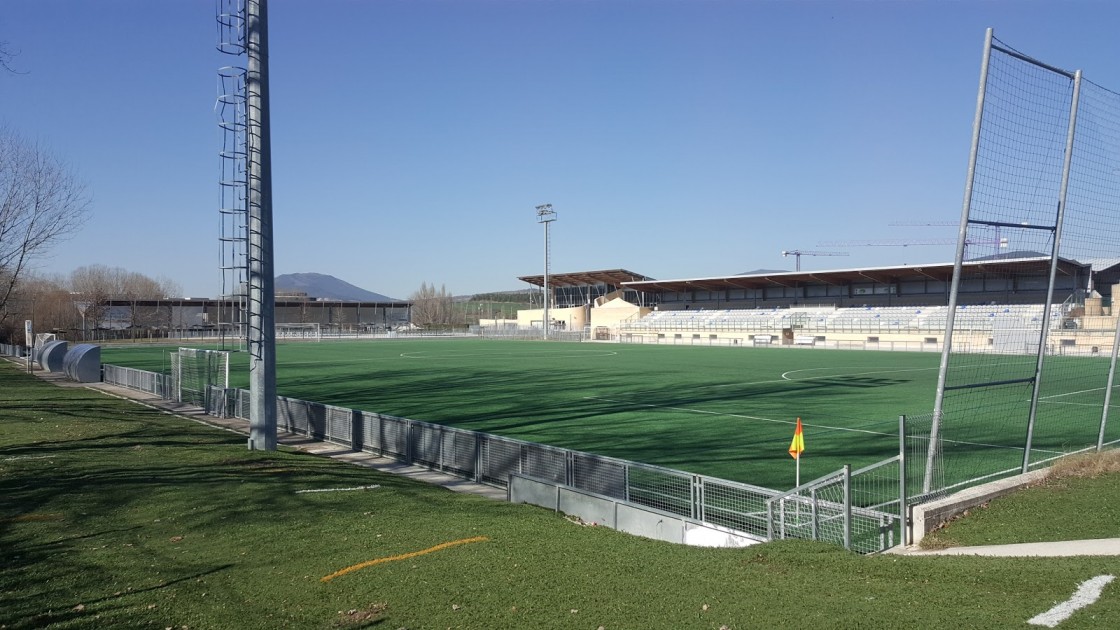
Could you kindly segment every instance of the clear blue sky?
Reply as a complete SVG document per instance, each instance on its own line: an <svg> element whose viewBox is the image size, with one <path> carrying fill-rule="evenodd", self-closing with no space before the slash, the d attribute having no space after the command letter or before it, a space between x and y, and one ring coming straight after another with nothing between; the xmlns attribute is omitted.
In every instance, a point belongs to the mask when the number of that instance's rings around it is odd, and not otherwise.
<svg viewBox="0 0 1120 630"><path fill-rule="evenodd" d="M985 27L1022 52L1120 90L1120 3L1105 1L1034 2L734 2L714 0L319 0L270 2L272 125L276 272L324 272L373 291L404 298L426 280L459 294L524 287L515 277L543 272L543 237L533 206L553 203L552 271L561 272L622 267L661 279L724 275L760 268L794 268L782 249L820 250L827 240L954 237L955 228L891 227L898 221L954 221L959 217ZM0 74L0 121L70 162L94 193L93 220L40 267L59 274L95 262L175 279L190 297L218 294L218 134L214 112L217 68L232 59L217 52L213 0L3 0L0 4L0 38L20 53L12 65L27 74ZM952 247L849 248L850 257L804 257L807 269L947 261Z"/></svg>

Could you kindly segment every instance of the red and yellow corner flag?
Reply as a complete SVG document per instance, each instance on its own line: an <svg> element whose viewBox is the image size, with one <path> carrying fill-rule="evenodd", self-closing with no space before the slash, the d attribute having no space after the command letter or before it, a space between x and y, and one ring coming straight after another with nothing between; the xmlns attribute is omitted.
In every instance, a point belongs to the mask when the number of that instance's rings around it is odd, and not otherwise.
<svg viewBox="0 0 1120 630"><path fill-rule="evenodd" d="M799 459L800 454L805 450L801 418L798 417L794 436L788 450L789 454L795 459Z"/></svg>

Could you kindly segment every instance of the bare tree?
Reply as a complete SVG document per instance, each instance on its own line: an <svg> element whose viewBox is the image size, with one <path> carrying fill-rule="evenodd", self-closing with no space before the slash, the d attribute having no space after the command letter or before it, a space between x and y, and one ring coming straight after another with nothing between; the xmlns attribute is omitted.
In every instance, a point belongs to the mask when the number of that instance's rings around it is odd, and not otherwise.
<svg viewBox="0 0 1120 630"><path fill-rule="evenodd" d="M15 70L11 64L13 58L18 56L19 52L11 49L7 41L0 41L0 69L16 74L26 74L26 72L22 72Z"/></svg>
<svg viewBox="0 0 1120 630"><path fill-rule="evenodd" d="M75 269L70 276L70 286L79 310L83 312L87 329L97 329L104 325L109 314L109 301L128 308L125 321L134 336L140 329L161 326L170 326L170 305L160 305L160 301L181 292L178 284L171 280L164 278L157 280L140 273L117 267L108 267L104 265L92 265Z"/></svg>
<svg viewBox="0 0 1120 630"><path fill-rule="evenodd" d="M70 288L75 295L77 308L81 312L85 331L94 330L101 327L108 314L108 301L114 298L119 291L118 276L119 269L114 270L104 265L92 265L79 268L70 273Z"/></svg>
<svg viewBox="0 0 1120 630"><path fill-rule="evenodd" d="M28 142L7 128L0 127L0 324L11 316L6 306L22 276L31 262L47 253L52 246L74 234L86 220L91 202L85 187L63 163L34 144Z"/></svg>
<svg viewBox="0 0 1120 630"><path fill-rule="evenodd" d="M452 297L443 285L437 290L434 285L423 282L419 290L410 295L409 300L413 303L412 312L412 323L426 327L450 325L452 311L451 307Z"/></svg>
<svg viewBox="0 0 1120 630"><path fill-rule="evenodd" d="M65 333L79 329L80 317L63 278L32 275L28 274L16 287L8 300L8 310L11 315L11 321L0 330L0 337L14 338L18 333L19 322L26 319L33 320L35 332L48 332Z"/></svg>

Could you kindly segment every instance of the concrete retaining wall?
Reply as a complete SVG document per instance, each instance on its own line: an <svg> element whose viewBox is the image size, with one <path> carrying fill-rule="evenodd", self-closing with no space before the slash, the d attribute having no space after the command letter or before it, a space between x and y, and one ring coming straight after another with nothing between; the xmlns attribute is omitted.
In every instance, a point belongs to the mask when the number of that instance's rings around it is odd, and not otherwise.
<svg viewBox="0 0 1120 630"><path fill-rule="evenodd" d="M652 508L514 473L509 480L509 501L516 503L527 503L555 510L579 518L584 522L658 540L695 546L718 547L743 547L766 541L733 530L706 523L698 522Z"/></svg>
<svg viewBox="0 0 1120 630"><path fill-rule="evenodd" d="M946 522L967 510L1024 487L1038 483L1049 473L1049 469L1043 469L969 488L942 499L910 507L911 513L912 545L918 545L924 536Z"/></svg>

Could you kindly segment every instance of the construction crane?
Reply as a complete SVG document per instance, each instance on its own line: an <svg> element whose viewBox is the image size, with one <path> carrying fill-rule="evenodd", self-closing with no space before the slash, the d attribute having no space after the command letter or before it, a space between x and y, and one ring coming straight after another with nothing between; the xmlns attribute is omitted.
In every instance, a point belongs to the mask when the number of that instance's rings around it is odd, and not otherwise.
<svg viewBox="0 0 1120 630"><path fill-rule="evenodd" d="M920 246L955 245L959 240L955 238L945 238L941 239L895 239L873 240L837 241L822 241L817 245L827 247L865 247L890 246L897 247ZM1008 238L1001 238L994 240L978 240L966 239L965 245L997 245L1001 248L1008 248Z"/></svg>
<svg viewBox="0 0 1120 630"><path fill-rule="evenodd" d="M848 252L829 252L817 251L795 250L783 250L781 253L782 257L795 256L795 265L796 271L801 271L800 260L801 256L848 256Z"/></svg>

